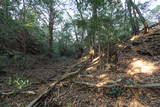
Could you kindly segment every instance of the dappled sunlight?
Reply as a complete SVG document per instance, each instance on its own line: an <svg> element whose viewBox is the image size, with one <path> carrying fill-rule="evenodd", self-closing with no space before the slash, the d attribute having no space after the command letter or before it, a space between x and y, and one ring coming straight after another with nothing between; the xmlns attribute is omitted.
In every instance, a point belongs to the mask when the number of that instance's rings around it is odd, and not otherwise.
<svg viewBox="0 0 160 107"><path fill-rule="evenodd" d="M96 84L97 87L100 87L110 82L110 79L109 81L106 77L106 79L101 81Z"/></svg>
<svg viewBox="0 0 160 107"><path fill-rule="evenodd" d="M102 57L103 57L107 54L104 53L102 53Z"/></svg>
<svg viewBox="0 0 160 107"><path fill-rule="evenodd" d="M112 67L112 64L105 64L105 71L109 71Z"/></svg>
<svg viewBox="0 0 160 107"><path fill-rule="evenodd" d="M107 78L108 76L108 74L101 74L97 76L95 76L99 79Z"/></svg>
<svg viewBox="0 0 160 107"><path fill-rule="evenodd" d="M129 40L133 41L136 40L140 38L140 35L135 35Z"/></svg>
<svg viewBox="0 0 160 107"><path fill-rule="evenodd" d="M107 84L112 82L112 80L110 80L110 79L108 75L109 74L101 74L97 76L96 77L96 78L102 80L100 81L95 85L98 87L100 87Z"/></svg>
<svg viewBox="0 0 160 107"><path fill-rule="evenodd" d="M100 59L100 56L99 56L95 58L91 61L94 62L95 62Z"/></svg>
<svg viewBox="0 0 160 107"><path fill-rule="evenodd" d="M100 60L99 61L100 57L99 55L98 57L97 57L92 60L92 64L90 65L93 65L89 67L85 70L88 71L92 71L97 69L97 64L98 64Z"/></svg>
<svg viewBox="0 0 160 107"><path fill-rule="evenodd" d="M150 107L148 106L143 104L137 100L136 99L132 99L134 100L131 100L128 107Z"/></svg>
<svg viewBox="0 0 160 107"><path fill-rule="evenodd" d="M97 67L96 66L93 66L89 67L85 70L88 71L93 71L97 69Z"/></svg>
<svg viewBox="0 0 160 107"><path fill-rule="evenodd" d="M96 65L101 61L98 60L92 63L94 64L91 65Z"/></svg>
<svg viewBox="0 0 160 107"><path fill-rule="evenodd" d="M115 105L118 107L123 107L124 106L124 102L123 99L119 98L119 100L118 98Z"/></svg>
<svg viewBox="0 0 160 107"><path fill-rule="evenodd" d="M91 55L95 55L95 50L92 48L90 48L89 53Z"/></svg>
<svg viewBox="0 0 160 107"><path fill-rule="evenodd" d="M88 55L83 57L82 56L82 61L86 61L89 60L90 56Z"/></svg>
<svg viewBox="0 0 160 107"><path fill-rule="evenodd" d="M125 48L123 47L127 46L121 43L119 43L115 45L119 48Z"/></svg>
<svg viewBox="0 0 160 107"><path fill-rule="evenodd" d="M158 68L158 67L154 65L156 64L148 61L146 61L142 59L134 58L133 61L130 66L132 67L127 71L127 73L132 75L135 74L140 73L151 74L157 70Z"/></svg>
<svg viewBox="0 0 160 107"><path fill-rule="evenodd" d="M139 101L135 99L133 99L129 102L128 103L124 101L126 100L122 98L119 98L116 102L116 106L119 107L150 107L148 106L143 104Z"/></svg>

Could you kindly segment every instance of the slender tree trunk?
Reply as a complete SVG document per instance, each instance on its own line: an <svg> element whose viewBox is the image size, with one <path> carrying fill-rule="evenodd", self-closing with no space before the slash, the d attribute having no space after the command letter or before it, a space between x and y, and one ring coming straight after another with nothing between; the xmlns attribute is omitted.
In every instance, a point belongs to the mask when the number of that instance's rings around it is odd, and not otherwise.
<svg viewBox="0 0 160 107"><path fill-rule="evenodd" d="M24 48L23 52L24 50L24 55L26 55L26 51L28 51L26 49L27 45L26 44L27 40L27 36L25 31L23 29L23 37L24 35L23 42L23 50ZM22 21L23 19L23 24L27 23L26 22L26 9L25 0L23 0L23 17Z"/></svg>
<svg viewBox="0 0 160 107"><path fill-rule="evenodd" d="M132 14L132 7L130 1L127 1L127 5L129 13L130 21L132 29L133 34L137 34L139 32L139 28L137 32L136 24L134 20L134 18ZM138 24L137 23L137 25L138 25Z"/></svg>
<svg viewBox="0 0 160 107"><path fill-rule="evenodd" d="M136 12L133 8L133 12L134 18L133 17L135 28L135 34L138 34L139 32L139 27L138 18L136 14Z"/></svg>
<svg viewBox="0 0 160 107"><path fill-rule="evenodd" d="M80 14L82 20L84 20L84 18L80 7L79 6L80 2L79 4L78 0L75 0L77 5L77 8Z"/></svg>
<svg viewBox="0 0 160 107"><path fill-rule="evenodd" d="M97 22L97 11L96 2L93 2L92 9L92 18L93 18L92 20L93 22L92 21L93 25L92 33L93 31L92 38L92 46L94 46L95 42L96 35L97 31L97 25L98 27Z"/></svg>
<svg viewBox="0 0 160 107"><path fill-rule="evenodd" d="M2 0L1 3L3 1L4 3L5 4L1 6L4 8L5 12L5 19L8 20L9 16L9 6L8 8L9 4L9 1L8 0L4 0L4 1Z"/></svg>
<svg viewBox="0 0 160 107"><path fill-rule="evenodd" d="M110 37L110 33L108 33L109 35L107 37L107 53L108 51L107 56L107 64L109 64L109 61L110 57L109 59L110 53L110 40L109 42Z"/></svg>
<svg viewBox="0 0 160 107"><path fill-rule="evenodd" d="M49 7L49 54L48 52L49 57L52 57L53 45L53 27L54 23L55 11L53 5L54 5L52 0L51 1Z"/></svg>
<svg viewBox="0 0 160 107"><path fill-rule="evenodd" d="M85 21L84 20L84 19L81 9L82 8L78 5L82 2L78 2L78 0L74 0L76 1L76 5L81 18L81 20ZM84 38L84 33L82 33L82 37L81 41L82 45L84 43L82 42ZM86 30L84 28L81 29ZM76 38L77 38L77 37L76 36Z"/></svg>
<svg viewBox="0 0 160 107"><path fill-rule="evenodd" d="M133 8L134 9L135 9L139 16L141 21L143 23L144 29L145 34L148 30L148 24L142 14L140 10L135 4L132 0L129 0L129 1L131 4Z"/></svg>

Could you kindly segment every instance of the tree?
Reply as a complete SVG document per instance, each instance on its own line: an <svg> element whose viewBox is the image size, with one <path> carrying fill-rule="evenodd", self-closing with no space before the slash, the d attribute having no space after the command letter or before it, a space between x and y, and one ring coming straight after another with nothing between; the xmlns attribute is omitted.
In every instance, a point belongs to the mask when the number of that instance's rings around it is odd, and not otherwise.
<svg viewBox="0 0 160 107"><path fill-rule="evenodd" d="M132 0L126 0L126 1L128 8L130 19L132 27L132 29L134 33L134 34L138 34L139 30L139 27L135 25L139 23L135 23L138 22L134 20L135 17L136 19L136 12L139 16L140 20L142 23L144 27L144 32L147 32L148 28L148 24L142 14L140 10ZM134 16L134 17L133 19L132 13Z"/></svg>
<svg viewBox="0 0 160 107"><path fill-rule="evenodd" d="M38 11L41 15L40 14L40 19L43 24L48 27L48 56L51 57L52 57L53 51L53 33L55 21L56 14L55 5L56 1L54 0L44 0L38 1L40 0L34 0L34 2L32 4L32 8L33 8Z"/></svg>
<svg viewBox="0 0 160 107"><path fill-rule="evenodd" d="M54 5L54 1L53 0L49 0L49 56L52 57L52 54L53 50L52 52L53 46L53 29L55 17L55 12Z"/></svg>

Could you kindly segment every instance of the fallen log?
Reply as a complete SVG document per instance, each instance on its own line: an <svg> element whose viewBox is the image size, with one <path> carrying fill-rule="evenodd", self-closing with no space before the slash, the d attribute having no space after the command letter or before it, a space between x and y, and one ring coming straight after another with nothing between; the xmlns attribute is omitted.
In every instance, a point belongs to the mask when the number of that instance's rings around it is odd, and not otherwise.
<svg viewBox="0 0 160 107"><path fill-rule="evenodd" d="M115 84L107 85L108 84L100 85L97 84L86 82L75 81L72 83L78 84L85 85L89 87L103 88L111 88L115 86L120 86L126 88L156 88L160 87L160 83L153 83L139 84L129 85L125 85L117 84L115 81Z"/></svg>
<svg viewBox="0 0 160 107"><path fill-rule="evenodd" d="M78 68L75 72L68 73L62 76L62 78L51 84L49 88L47 89L49 90L47 90L37 98L34 100L28 105L25 107L39 107L39 105L44 106L46 106L44 104L40 104L42 100L43 101L44 101L46 97L52 93L52 91L54 91L55 86L62 81L67 79L79 73L85 69L89 62L88 61L86 62L77 63L79 64L77 65L84 63L82 66L83 67ZM73 71L71 70L76 66L78 66L76 65L69 70Z"/></svg>

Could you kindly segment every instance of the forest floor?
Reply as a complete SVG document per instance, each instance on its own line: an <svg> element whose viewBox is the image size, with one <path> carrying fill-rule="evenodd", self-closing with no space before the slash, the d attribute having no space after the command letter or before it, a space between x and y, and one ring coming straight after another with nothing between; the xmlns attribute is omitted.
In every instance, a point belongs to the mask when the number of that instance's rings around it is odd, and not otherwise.
<svg viewBox="0 0 160 107"><path fill-rule="evenodd" d="M77 62L73 59L62 59L58 60L46 58L42 57L43 56L37 57L33 56L31 57L32 61L31 62L29 61L24 64L17 65L11 65L3 70L6 73L0 75L0 107L26 107L26 105L37 97L41 94L46 90L47 90L49 86L52 82L57 80L59 78L65 73L67 73L66 70L70 68L70 66ZM19 78L25 81L28 80L29 80L31 84L28 86L24 88L19 90L15 85L13 82L18 79Z"/></svg>
<svg viewBox="0 0 160 107"><path fill-rule="evenodd" d="M97 60L93 60L89 65L83 72L72 78L70 78L58 84L55 89L51 96L47 96L51 99L58 105L60 105L63 107L159 107L160 101L160 93L159 89L155 88L126 88L120 87L106 88L102 86L107 84L109 85L117 83L118 84L129 84L133 85L139 82L143 84L144 83L155 83L160 82L160 71L155 74L140 74L132 75L122 72L115 71L115 65L106 65L105 68L98 68L99 64L95 61L99 61L97 56ZM60 78L63 74L69 73L67 69L70 69L74 64L78 62L78 60L70 59L55 62L54 59L52 61L47 59L42 59L42 61L35 62L31 69L23 71L15 69L11 68L6 68L7 74L3 76L1 76L0 81L0 90L5 92L9 92L15 89L14 85L9 84L8 81L10 77L25 77L31 81L31 85L27 87L25 91L21 91L21 93L10 94L6 95L0 95L0 107L24 107L48 89L52 83ZM95 87L91 85L96 84ZM90 85L86 85L86 83L89 84ZM51 107L53 106L48 106Z"/></svg>
<svg viewBox="0 0 160 107"><path fill-rule="evenodd" d="M19 70L12 66L5 69L6 73L5 75L1 75L0 80L0 89L1 93L0 98L0 103L2 107L8 104L14 107L24 107L26 106L40 95L42 95L35 103L36 107L159 107L160 103L160 33L152 33L144 35L137 35L133 37L126 43L116 44L119 48L117 51L117 56L118 58L116 63L106 63L107 55L104 51L101 56L97 55L93 57L85 56L79 60L70 59L62 60L51 59L43 58L30 58L33 59L38 59L38 60L26 62L25 65L26 66L23 70ZM31 85L18 92L13 94L9 93L14 87L8 81L10 77L19 77L21 76L25 77L31 81ZM64 80L58 82L55 86L56 80ZM72 74L75 75L68 76ZM45 92L46 90L47 94Z"/></svg>

